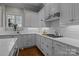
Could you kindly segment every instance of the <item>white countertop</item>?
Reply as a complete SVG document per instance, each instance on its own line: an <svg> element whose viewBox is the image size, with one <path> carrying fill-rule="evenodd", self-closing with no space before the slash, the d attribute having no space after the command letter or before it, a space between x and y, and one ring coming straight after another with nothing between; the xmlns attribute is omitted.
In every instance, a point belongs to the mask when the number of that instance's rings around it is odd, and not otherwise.
<svg viewBox="0 0 79 59"><path fill-rule="evenodd" d="M45 35L39 34L40 35L50 39L64 43L72 46L77 47L79 48L79 39L75 39L67 37L57 38L53 38Z"/></svg>
<svg viewBox="0 0 79 59"><path fill-rule="evenodd" d="M18 34L15 32L16 33L12 32L4 32L0 33L0 35L14 35L25 34L37 34L33 32L32 33L30 32L25 32L27 33L22 32Z"/></svg>
<svg viewBox="0 0 79 59"><path fill-rule="evenodd" d="M0 39L0 56L8 56L15 43L17 39L18 38L8 38L6 39Z"/></svg>

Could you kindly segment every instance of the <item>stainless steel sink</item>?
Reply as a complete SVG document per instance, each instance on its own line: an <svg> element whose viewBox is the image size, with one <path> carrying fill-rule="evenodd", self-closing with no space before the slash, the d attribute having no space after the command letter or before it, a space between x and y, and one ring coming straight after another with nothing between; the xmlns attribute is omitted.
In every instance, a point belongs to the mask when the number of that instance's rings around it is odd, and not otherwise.
<svg viewBox="0 0 79 59"><path fill-rule="evenodd" d="M52 34L45 34L50 37L57 38L63 37L64 36L59 36Z"/></svg>

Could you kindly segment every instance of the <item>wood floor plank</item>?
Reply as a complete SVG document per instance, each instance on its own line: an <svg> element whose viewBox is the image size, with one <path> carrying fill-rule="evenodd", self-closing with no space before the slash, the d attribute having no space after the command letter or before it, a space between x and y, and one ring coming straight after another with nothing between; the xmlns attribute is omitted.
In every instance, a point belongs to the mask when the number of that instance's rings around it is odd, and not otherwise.
<svg viewBox="0 0 79 59"><path fill-rule="evenodd" d="M19 50L19 52L18 56L44 56L42 52L36 47L33 47L29 48L24 48Z"/></svg>

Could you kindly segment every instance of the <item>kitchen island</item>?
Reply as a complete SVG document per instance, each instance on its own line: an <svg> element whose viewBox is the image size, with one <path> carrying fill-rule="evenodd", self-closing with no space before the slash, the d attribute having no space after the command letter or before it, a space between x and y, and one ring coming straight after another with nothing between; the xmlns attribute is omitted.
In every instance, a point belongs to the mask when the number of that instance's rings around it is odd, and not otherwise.
<svg viewBox="0 0 79 59"><path fill-rule="evenodd" d="M14 45L17 39L18 38L7 38L5 39L0 39L0 56L9 56L10 52L11 52Z"/></svg>

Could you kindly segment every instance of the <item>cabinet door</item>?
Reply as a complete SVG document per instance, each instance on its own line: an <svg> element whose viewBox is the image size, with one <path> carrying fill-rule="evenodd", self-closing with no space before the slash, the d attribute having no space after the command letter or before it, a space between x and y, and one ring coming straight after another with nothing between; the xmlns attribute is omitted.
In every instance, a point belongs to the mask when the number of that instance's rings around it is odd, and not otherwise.
<svg viewBox="0 0 79 59"><path fill-rule="evenodd" d="M17 47L19 48L23 48L23 36L21 35L19 35L17 41Z"/></svg>
<svg viewBox="0 0 79 59"><path fill-rule="evenodd" d="M60 24L64 25L68 25L72 22L73 12L73 8L72 3L63 3L59 5L61 6L60 9L61 7L60 14Z"/></svg>
<svg viewBox="0 0 79 59"><path fill-rule="evenodd" d="M48 38L46 38L46 42L47 52L49 56L52 56L54 53L53 42L54 41Z"/></svg>
<svg viewBox="0 0 79 59"><path fill-rule="evenodd" d="M52 40L48 38L42 36L41 41L41 48L44 54L44 55L51 56L53 55L53 50L52 45L53 47Z"/></svg>
<svg viewBox="0 0 79 59"><path fill-rule="evenodd" d="M46 54L45 51L45 43L44 38L45 37L41 36L41 51L45 54Z"/></svg>
<svg viewBox="0 0 79 59"><path fill-rule="evenodd" d="M73 6L73 20L74 24L79 24L79 3L74 3Z"/></svg>
<svg viewBox="0 0 79 59"><path fill-rule="evenodd" d="M41 48L41 37L42 36L38 35L36 37L36 45L40 50Z"/></svg>
<svg viewBox="0 0 79 59"><path fill-rule="evenodd" d="M50 12L50 3L47 3L44 8L44 15L45 21L48 17Z"/></svg>
<svg viewBox="0 0 79 59"><path fill-rule="evenodd" d="M46 38L46 45L50 46L52 49L53 45L53 40L49 39L50 38Z"/></svg>
<svg viewBox="0 0 79 59"><path fill-rule="evenodd" d="M53 47L52 49L49 45L47 48L47 55L49 56L53 56L54 54L54 52Z"/></svg>
<svg viewBox="0 0 79 59"><path fill-rule="evenodd" d="M27 35L23 35L23 36L24 45L22 46L26 47L30 47L35 45L35 35L33 34L25 34Z"/></svg>
<svg viewBox="0 0 79 59"><path fill-rule="evenodd" d="M63 56L67 55L66 46L67 45L64 45L58 42L54 41L54 45L53 43L54 49L54 55L57 56Z"/></svg>
<svg viewBox="0 0 79 59"><path fill-rule="evenodd" d="M46 54L47 56L47 48L45 44L44 43L43 41L41 44L41 50L45 56Z"/></svg>
<svg viewBox="0 0 79 59"><path fill-rule="evenodd" d="M67 55L70 56L79 56L79 48L78 48L68 45L67 51Z"/></svg>

